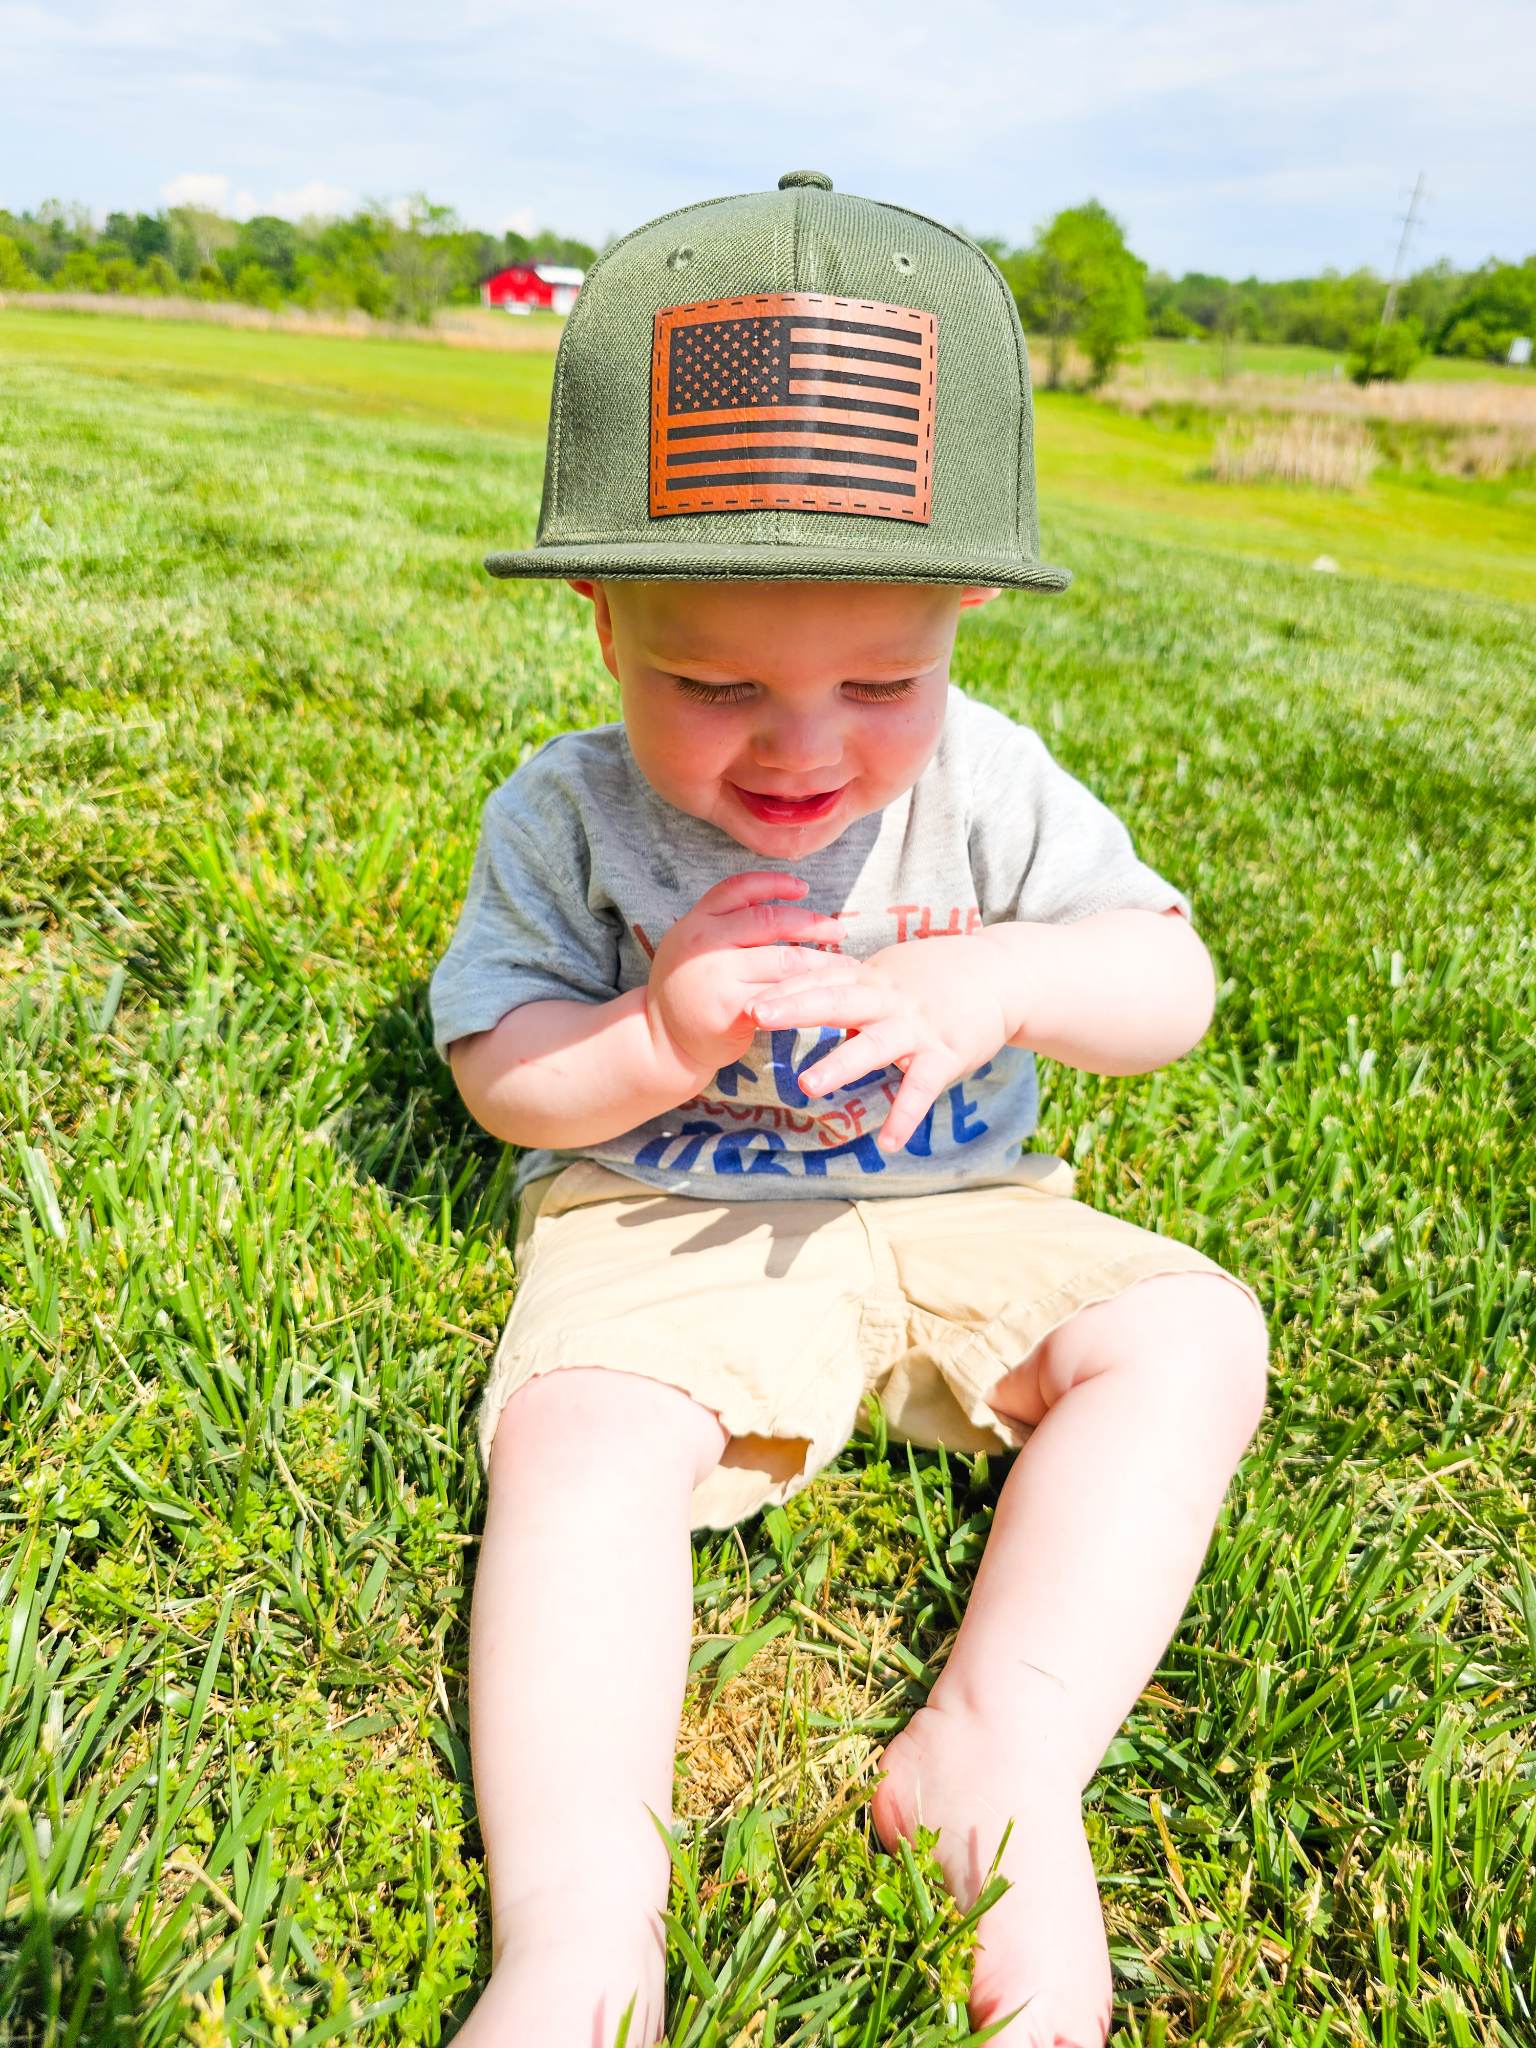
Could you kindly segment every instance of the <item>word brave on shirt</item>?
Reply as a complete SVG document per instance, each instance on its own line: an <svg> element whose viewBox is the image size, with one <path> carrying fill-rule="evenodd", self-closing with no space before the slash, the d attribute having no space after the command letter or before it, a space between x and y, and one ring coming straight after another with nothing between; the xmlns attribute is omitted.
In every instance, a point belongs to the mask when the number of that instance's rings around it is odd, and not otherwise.
<svg viewBox="0 0 1536 2048"><path fill-rule="evenodd" d="M798 1031L789 1028L758 1035L753 1048L767 1040L767 1072L741 1059L715 1074L718 1099L703 1093L680 1105L681 1127L649 1137L634 1155L636 1165L685 1172L699 1164L705 1147L714 1143L707 1167L716 1173L826 1176L830 1160L846 1161L868 1174L882 1172L888 1162L867 1126L873 1109L894 1103L902 1078L899 1069L881 1068L848 1085L841 1102L816 1110L800 1085L799 1075L841 1039L841 1033L822 1026L813 1047L797 1060ZM942 1113L954 1144L966 1145L983 1136L990 1126L978 1115L979 1105L962 1082L953 1085L931 1106L902 1149L919 1158L932 1154L935 1116ZM757 1085L763 1077L770 1080L778 1101L737 1100L742 1084ZM819 1150L789 1146L782 1132L810 1138ZM992 1069L989 1060L970 1079L979 1081Z"/></svg>
<svg viewBox="0 0 1536 2048"><path fill-rule="evenodd" d="M869 1175L883 1171L888 1161L875 1142L870 1118L895 1102L903 1076L897 1067L880 1068L847 1085L815 1109L800 1085L799 1075L843 1038L839 1031L822 1027L810 1049L796 1057L802 1033L792 1028L757 1034L753 1049L756 1065L740 1059L714 1075L715 1096L703 1092L679 1106L685 1120L677 1130L650 1135L634 1154L635 1165L679 1172L706 1168L717 1173L825 1177L831 1160L844 1161ZM941 1113L955 1145L973 1143L989 1129L961 1082L952 1086L931 1106L902 1149L917 1158L932 1154L935 1115ZM976 905L951 905L942 922L935 906L913 903L888 906L886 914L896 921L897 943L973 932L983 919ZM632 927L648 957L654 957L655 946L638 922ZM815 943L814 950L842 953L839 941ZM853 906L832 914L854 920L861 912ZM785 1131L819 1149L786 1143ZM970 1078L980 1080L991 1070L990 1060Z"/></svg>

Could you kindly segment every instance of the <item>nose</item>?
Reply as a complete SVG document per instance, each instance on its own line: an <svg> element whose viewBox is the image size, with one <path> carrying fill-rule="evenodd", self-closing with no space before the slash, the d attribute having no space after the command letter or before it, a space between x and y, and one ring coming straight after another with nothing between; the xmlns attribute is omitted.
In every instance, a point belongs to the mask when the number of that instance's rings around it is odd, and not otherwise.
<svg viewBox="0 0 1536 2048"><path fill-rule="evenodd" d="M771 772L800 776L837 766L843 758L842 736L835 722L822 715L781 708L765 721L754 734L752 744L754 763Z"/></svg>

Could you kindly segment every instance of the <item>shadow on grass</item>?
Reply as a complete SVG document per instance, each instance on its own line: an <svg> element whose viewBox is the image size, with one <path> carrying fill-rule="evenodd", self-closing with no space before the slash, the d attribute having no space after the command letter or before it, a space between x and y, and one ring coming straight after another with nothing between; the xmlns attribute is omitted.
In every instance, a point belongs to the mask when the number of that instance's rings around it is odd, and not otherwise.
<svg viewBox="0 0 1536 2048"><path fill-rule="evenodd" d="M365 1050L353 1088L333 1132L333 1142L355 1169L401 1202L432 1207L455 1233L487 1234L507 1227L516 1218L512 1187L519 1152L481 1130L459 1099L449 1068L434 1049L426 981L417 981L369 1020Z"/></svg>
<svg viewBox="0 0 1536 2048"><path fill-rule="evenodd" d="M126 1924L129 1915L103 1910L80 1913L62 1925L35 1911L0 1935L0 2027L10 2048L41 2048L46 2041L68 2039L90 2043L93 2048L132 2048L165 2038L163 2016L152 2013L156 1999L139 1974Z"/></svg>

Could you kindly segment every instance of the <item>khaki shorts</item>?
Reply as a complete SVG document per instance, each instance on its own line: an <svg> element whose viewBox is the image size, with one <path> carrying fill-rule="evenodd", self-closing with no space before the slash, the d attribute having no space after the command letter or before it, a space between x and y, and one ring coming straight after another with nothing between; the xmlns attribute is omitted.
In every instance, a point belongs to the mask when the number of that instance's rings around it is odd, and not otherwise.
<svg viewBox="0 0 1536 2048"><path fill-rule="evenodd" d="M529 1185L522 1198L515 1246L519 1285L480 1407L477 1447L487 1471L497 1422L510 1395L534 1376L565 1367L600 1367L636 1374L682 1389L717 1415L732 1437L720 1466L694 1491L692 1527L724 1528L801 1490L848 1442L867 1394L878 1394L890 1438L967 1452L1017 1448L1032 1431L991 1409L987 1392L1073 1313L1152 1275L1200 1272L1232 1277L1202 1253L1073 1200L1073 1170L1054 1156L1024 1155L1029 1182L882 1199L723 1200L663 1194L593 1162L580 1161Z"/></svg>

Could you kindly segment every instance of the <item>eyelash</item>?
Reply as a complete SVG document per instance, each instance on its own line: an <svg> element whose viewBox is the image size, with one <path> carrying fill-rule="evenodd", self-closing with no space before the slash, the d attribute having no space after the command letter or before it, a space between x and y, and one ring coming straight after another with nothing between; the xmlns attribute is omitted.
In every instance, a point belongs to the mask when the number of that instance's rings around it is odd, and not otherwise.
<svg viewBox="0 0 1536 2048"><path fill-rule="evenodd" d="M727 704L737 702L750 693L752 685L713 686L682 678L674 678L679 691L701 702L715 704ZM859 686L864 693L856 702L891 701L907 695L915 686L915 678L891 684Z"/></svg>

